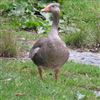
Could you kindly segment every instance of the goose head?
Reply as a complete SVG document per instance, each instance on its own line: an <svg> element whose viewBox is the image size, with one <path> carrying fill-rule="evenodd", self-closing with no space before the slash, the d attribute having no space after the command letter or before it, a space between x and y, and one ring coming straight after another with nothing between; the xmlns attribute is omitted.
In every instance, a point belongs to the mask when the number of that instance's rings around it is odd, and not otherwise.
<svg viewBox="0 0 100 100"><path fill-rule="evenodd" d="M48 5L43 9L40 11L44 12L49 13L47 12L52 13L59 13L60 11L60 7L59 3L52 3Z"/></svg>

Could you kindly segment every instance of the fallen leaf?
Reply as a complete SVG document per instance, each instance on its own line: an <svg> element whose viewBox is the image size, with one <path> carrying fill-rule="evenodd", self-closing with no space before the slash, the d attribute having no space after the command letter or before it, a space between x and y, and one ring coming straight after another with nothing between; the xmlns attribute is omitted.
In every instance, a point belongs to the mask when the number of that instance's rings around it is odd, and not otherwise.
<svg viewBox="0 0 100 100"><path fill-rule="evenodd" d="M24 93L17 93L14 95L19 96L24 96L26 94Z"/></svg>

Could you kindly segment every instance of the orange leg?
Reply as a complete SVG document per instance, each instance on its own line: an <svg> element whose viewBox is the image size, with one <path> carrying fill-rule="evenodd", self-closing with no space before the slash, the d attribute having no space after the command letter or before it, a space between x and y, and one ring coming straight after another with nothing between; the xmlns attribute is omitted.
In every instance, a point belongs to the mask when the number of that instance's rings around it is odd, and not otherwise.
<svg viewBox="0 0 100 100"><path fill-rule="evenodd" d="M38 67L38 70L41 80L43 80L42 73L42 68Z"/></svg>
<svg viewBox="0 0 100 100"><path fill-rule="evenodd" d="M58 68L54 70L55 75L55 79L57 82L59 73L59 68Z"/></svg>

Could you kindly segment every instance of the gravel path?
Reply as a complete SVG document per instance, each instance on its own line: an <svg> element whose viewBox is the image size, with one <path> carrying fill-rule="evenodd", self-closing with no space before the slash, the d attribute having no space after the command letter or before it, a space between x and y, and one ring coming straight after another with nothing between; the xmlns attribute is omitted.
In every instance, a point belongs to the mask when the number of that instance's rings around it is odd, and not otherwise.
<svg viewBox="0 0 100 100"><path fill-rule="evenodd" d="M78 63L88 64L95 65L100 67L100 53L84 52L78 52L74 50L70 50L70 56L69 60L70 60L74 61Z"/></svg>

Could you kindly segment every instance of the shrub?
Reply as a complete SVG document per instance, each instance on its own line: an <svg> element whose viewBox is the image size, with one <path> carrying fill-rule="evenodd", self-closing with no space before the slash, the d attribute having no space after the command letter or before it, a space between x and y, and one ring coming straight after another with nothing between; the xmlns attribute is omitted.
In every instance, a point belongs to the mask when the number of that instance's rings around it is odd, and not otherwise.
<svg viewBox="0 0 100 100"><path fill-rule="evenodd" d="M68 34L69 35L64 37L66 37L66 43L73 45L80 44L80 45L84 44L85 46L89 45L93 46L92 45L100 43L100 25L98 28L97 26L100 22L100 18L98 17L99 15L100 5L100 1L94 0L96 1L89 0L91 1L87 0L66 0L65 2L64 0L62 7L64 9L62 9L64 22L63 30L65 30L64 32ZM69 30L71 26L74 30L75 31L72 31L66 30L66 26L67 27L70 26L69 28ZM77 31L77 29L79 30L81 31ZM77 40L78 39L80 40Z"/></svg>
<svg viewBox="0 0 100 100"><path fill-rule="evenodd" d="M12 32L10 31L0 31L0 56L3 57L15 57L17 54L17 46L16 48L17 44L16 46L16 41L14 36Z"/></svg>
<svg viewBox="0 0 100 100"><path fill-rule="evenodd" d="M67 45L74 47L78 47L78 48L83 46L84 44L83 43L85 38L85 34L78 32L79 33L69 34L65 35L67 34L63 35L63 38Z"/></svg>
<svg viewBox="0 0 100 100"><path fill-rule="evenodd" d="M24 0L17 0L16 2L12 2L10 7L9 10L8 15L11 19L13 23L17 25L17 27L21 28L19 29L30 30L34 30L38 33L46 33L48 30L48 25L49 27L48 21L46 21L42 20L46 18L41 14L39 10L42 8L43 8L44 4L40 2L35 2L35 0L31 1L27 1L27 2Z"/></svg>

